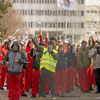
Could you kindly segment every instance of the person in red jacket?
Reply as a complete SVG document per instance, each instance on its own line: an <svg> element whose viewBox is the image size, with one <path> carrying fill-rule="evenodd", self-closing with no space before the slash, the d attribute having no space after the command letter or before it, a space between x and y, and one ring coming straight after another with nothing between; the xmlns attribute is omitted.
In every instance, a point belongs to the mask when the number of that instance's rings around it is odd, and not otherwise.
<svg viewBox="0 0 100 100"><path fill-rule="evenodd" d="M25 94L25 74L27 66L28 65L23 65L22 74L21 74L20 87L21 91L20 89L21 93L21 96L26 97L27 97L27 94ZM22 52L26 54L27 55L25 51L25 47L26 48L24 44L23 43L19 43L21 44L21 48Z"/></svg>
<svg viewBox="0 0 100 100"><path fill-rule="evenodd" d="M43 39L42 30L40 28L40 35L39 33L40 42L44 42L46 44L48 44L49 40L49 34L47 30L46 35L46 37L45 42Z"/></svg>
<svg viewBox="0 0 100 100"><path fill-rule="evenodd" d="M5 65L4 64L1 68L1 76L0 89L3 90L4 90L3 85L4 87L4 83L7 77L7 66ZM7 46L8 42L6 41L2 47L1 50L2 57L4 58L6 54L8 51Z"/></svg>
<svg viewBox="0 0 100 100"><path fill-rule="evenodd" d="M1 48L1 44L0 46L0 63L3 59L3 56ZM1 83L1 78L0 79L0 85ZM0 72L0 77L1 77L1 73Z"/></svg>
<svg viewBox="0 0 100 100"><path fill-rule="evenodd" d="M28 59L29 62L26 70L25 81L25 86L26 92L29 92L29 90L32 85L32 67L33 59L30 55L32 42L33 41L29 40L26 48L26 51Z"/></svg>

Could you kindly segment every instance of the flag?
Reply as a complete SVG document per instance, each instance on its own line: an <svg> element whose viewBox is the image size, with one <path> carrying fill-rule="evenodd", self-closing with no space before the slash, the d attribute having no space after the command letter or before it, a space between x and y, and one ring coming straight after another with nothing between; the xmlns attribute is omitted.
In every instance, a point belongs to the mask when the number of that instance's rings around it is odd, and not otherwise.
<svg viewBox="0 0 100 100"><path fill-rule="evenodd" d="M77 4L76 0L57 0L57 3L58 7L63 8L67 10L76 10L77 6Z"/></svg>

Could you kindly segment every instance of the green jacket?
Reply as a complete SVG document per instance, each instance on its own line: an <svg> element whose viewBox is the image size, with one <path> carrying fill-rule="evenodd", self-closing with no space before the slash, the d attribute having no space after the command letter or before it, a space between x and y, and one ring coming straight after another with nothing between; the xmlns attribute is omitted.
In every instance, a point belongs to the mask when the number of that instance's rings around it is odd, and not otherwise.
<svg viewBox="0 0 100 100"><path fill-rule="evenodd" d="M79 51L78 52L78 56L77 54L79 62L81 68L88 67L90 67L91 63L91 60L88 55L88 49L87 48L83 49L81 47Z"/></svg>

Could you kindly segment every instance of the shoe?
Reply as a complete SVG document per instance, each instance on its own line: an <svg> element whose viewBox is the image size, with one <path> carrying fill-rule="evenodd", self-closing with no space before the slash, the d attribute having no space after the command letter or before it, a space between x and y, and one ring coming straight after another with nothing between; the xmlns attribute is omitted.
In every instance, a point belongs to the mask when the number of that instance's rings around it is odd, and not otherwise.
<svg viewBox="0 0 100 100"><path fill-rule="evenodd" d="M0 88L0 90L4 90L4 88Z"/></svg>
<svg viewBox="0 0 100 100"><path fill-rule="evenodd" d="M85 93L90 93L90 90L86 90L88 91L82 91Z"/></svg>
<svg viewBox="0 0 100 100"><path fill-rule="evenodd" d="M26 97L27 97L27 94L21 94L21 96Z"/></svg>
<svg viewBox="0 0 100 100"><path fill-rule="evenodd" d="M46 96L47 95L43 94L38 96L41 98L42 96L42 98L46 98Z"/></svg>
<svg viewBox="0 0 100 100"><path fill-rule="evenodd" d="M44 93L43 97L46 98L46 95Z"/></svg>
<svg viewBox="0 0 100 100"><path fill-rule="evenodd" d="M78 88L79 88L79 85L77 84L74 85Z"/></svg>
<svg viewBox="0 0 100 100"><path fill-rule="evenodd" d="M36 95L32 95L31 98L36 98Z"/></svg>
<svg viewBox="0 0 100 100"><path fill-rule="evenodd" d="M57 97L52 97L53 100L57 99L55 98Z"/></svg>
<svg viewBox="0 0 100 100"><path fill-rule="evenodd" d="M70 93L70 90L67 90L66 93Z"/></svg>
<svg viewBox="0 0 100 100"><path fill-rule="evenodd" d="M97 90L95 93L98 94L100 93L100 91Z"/></svg>
<svg viewBox="0 0 100 100"><path fill-rule="evenodd" d="M66 97L66 95L65 94L61 94L60 98L61 97Z"/></svg>
<svg viewBox="0 0 100 100"><path fill-rule="evenodd" d="M39 100L43 100L44 98L43 97L39 97Z"/></svg>
<svg viewBox="0 0 100 100"><path fill-rule="evenodd" d="M92 88L88 89L91 91L94 91L94 89Z"/></svg>
<svg viewBox="0 0 100 100"><path fill-rule="evenodd" d="M44 94L49 95L49 93L46 93Z"/></svg>
<svg viewBox="0 0 100 100"><path fill-rule="evenodd" d="M29 89L26 89L25 92L29 92Z"/></svg>
<svg viewBox="0 0 100 100"><path fill-rule="evenodd" d="M69 91L73 91L74 89L73 88L69 88Z"/></svg>
<svg viewBox="0 0 100 100"><path fill-rule="evenodd" d="M61 96L58 94L56 94L56 96Z"/></svg>

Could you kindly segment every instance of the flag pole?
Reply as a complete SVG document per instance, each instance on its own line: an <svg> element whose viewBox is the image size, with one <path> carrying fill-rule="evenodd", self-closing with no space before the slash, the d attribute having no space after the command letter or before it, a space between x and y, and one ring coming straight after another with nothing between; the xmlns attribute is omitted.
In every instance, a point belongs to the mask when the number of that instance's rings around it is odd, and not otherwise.
<svg viewBox="0 0 100 100"><path fill-rule="evenodd" d="M58 39L58 11L57 0L56 2L56 33Z"/></svg>

